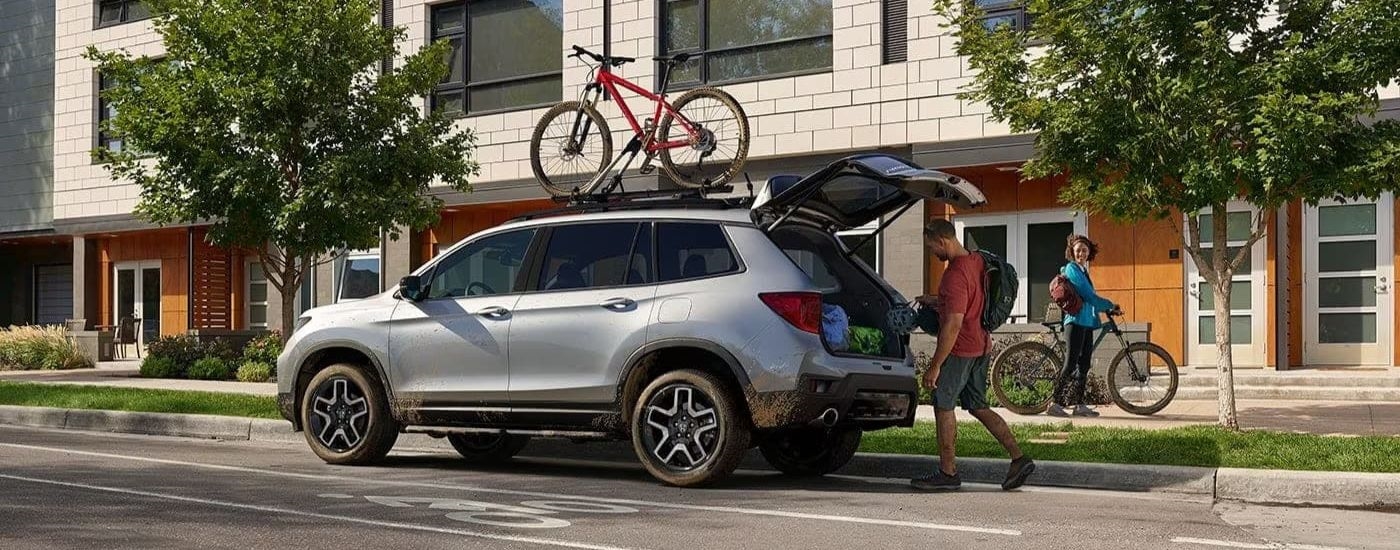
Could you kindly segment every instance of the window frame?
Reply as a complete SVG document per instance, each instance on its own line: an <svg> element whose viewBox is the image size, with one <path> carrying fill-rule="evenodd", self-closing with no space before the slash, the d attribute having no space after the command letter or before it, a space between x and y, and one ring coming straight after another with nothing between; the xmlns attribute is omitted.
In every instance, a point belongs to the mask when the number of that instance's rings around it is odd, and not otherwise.
<svg viewBox="0 0 1400 550"><path fill-rule="evenodd" d="M665 46L668 35L666 5L680 0L656 0L654 29L656 55L673 55L687 52L699 67L699 80L691 82L668 82L666 91L679 91L708 86L739 84L811 75L832 73L834 69L835 47L834 35L835 31L834 21L830 33L793 37L714 49L709 49L710 12L709 7L710 0L696 0L700 6L699 26L700 46L696 48L687 48L670 51ZM706 61L710 55L719 54L745 49L817 40L822 38L833 40L832 57L824 68L799 70L722 80L709 79L709 67ZM660 87L663 75L658 62L655 74L656 87ZM833 3L833 19L835 7Z"/></svg>
<svg viewBox="0 0 1400 550"><path fill-rule="evenodd" d="M120 152L126 149L125 140L113 136L102 126L112 118L106 116L110 101L103 97L103 93L108 87L104 85L108 80L100 71L93 70L95 90L94 97L95 108L94 133L95 147L110 149L110 142L116 141L121 143L121 149L112 152Z"/></svg>
<svg viewBox="0 0 1400 550"><path fill-rule="evenodd" d="M842 231L835 232L835 236L845 249L845 242L840 239L843 237L858 237L862 238L874 235L873 242L875 249L875 265L868 266L874 270L877 275L883 276L883 242L884 232L879 230L881 220L877 219L862 226ZM852 252L853 248L846 251ZM853 255L853 257L858 257L858 255Z"/></svg>
<svg viewBox="0 0 1400 550"><path fill-rule="evenodd" d="M351 302L362 300L369 297L355 298L347 298L343 297L345 286L345 278L349 271L348 266L352 260L375 259L379 261L379 277L377 281L377 291L369 295L372 296L384 292L383 275L384 264L380 249L370 249L348 250L344 252L340 261L336 262L338 267L335 276L335 293L333 303Z"/></svg>
<svg viewBox="0 0 1400 550"><path fill-rule="evenodd" d="M1028 240L1029 226L1037 224L1056 223L1073 223L1072 233L1088 236L1087 217L1081 212L1068 209L1052 209L992 214L957 216L952 220L956 229L959 242L966 243L965 229L971 227L1005 226L1007 231L1007 244L1008 256L1005 260L1017 267L1019 284L1017 298L1008 322L1015 323L1030 323L1030 289L1028 257L1028 249L1023 241Z"/></svg>
<svg viewBox="0 0 1400 550"><path fill-rule="evenodd" d="M93 30L100 29L109 28L131 23L142 21L153 18L153 16L150 12L149 6L147 6L147 15L144 17L133 19L129 17L130 5L143 3L143 0L94 0L93 4L94 10L93 16L94 20ZM102 23L101 16L103 5L120 4L120 14L116 21L108 23Z"/></svg>
<svg viewBox="0 0 1400 550"><path fill-rule="evenodd" d="M272 288L264 271L261 283L255 283L251 276L253 266L257 266L260 271L262 270L261 262L256 259L248 259L245 263L243 292L244 290L244 320L249 330L264 329L269 328L269 320L271 313L269 307L269 298ZM264 299L259 302L254 302L251 297L254 284L262 284L265 289ZM254 306L264 306L264 319L262 323L254 323L251 318L251 311Z"/></svg>
<svg viewBox="0 0 1400 550"><path fill-rule="evenodd" d="M471 110L470 91L474 88L486 87L496 85L537 80L552 76L559 76L562 84L563 72L563 57L562 48L559 54L560 66L558 70L541 72L477 82L471 80L471 66L472 52L468 38L468 28L470 24L470 0L457 0L434 4L428 4L423 6L428 10L425 29L428 45L440 40L462 39L464 56L463 54L462 81L436 83L426 98L426 107L429 112L436 111L439 93L456 93L461 95L463 111L443 112L448 116L454 118L463 118L537 109L549 107L563 100L563 89L561 84L558 98L546 102L483 110ZM439 36L436 31L435 19L439 11L445 11L449 9L461 9L462 27L460 31ZM563 34L561 27L561 43Z"/></svg>
<svg viewBox="0 0 1400 550"><path fill-rule="evenodd" d="M978 22L984 24L989 20L1007 16L1013 16L1015 20L1013 26L1013 31L1024 34L1029 28L1031 23L1026 0L1003 0L984 6L978 6L984 13L978 18Z"/></svg>

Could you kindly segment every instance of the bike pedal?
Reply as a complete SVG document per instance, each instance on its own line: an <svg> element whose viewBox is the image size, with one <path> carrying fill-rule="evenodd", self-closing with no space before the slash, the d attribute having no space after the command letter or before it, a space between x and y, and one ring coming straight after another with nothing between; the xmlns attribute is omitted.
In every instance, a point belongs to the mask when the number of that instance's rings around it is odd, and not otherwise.
<svg viewBox="0 0 1400 550"><path fill-rule="evenodd" d="M643 175L650 174L655 171L655 166L650 164L643 164L639 169L639 173Z"/></svg>

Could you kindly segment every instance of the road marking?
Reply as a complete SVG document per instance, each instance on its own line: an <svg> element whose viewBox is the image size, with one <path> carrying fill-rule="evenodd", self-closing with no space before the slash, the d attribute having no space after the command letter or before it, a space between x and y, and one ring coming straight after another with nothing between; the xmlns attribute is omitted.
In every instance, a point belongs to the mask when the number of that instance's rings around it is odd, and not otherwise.
<svg viewBox="0 0 1400 550"><path fill-rule="evenodd" d="M1272 543L1256 543L1240 542L1184 537L1177 537L1172 539L1172 543L1183 544L1190 544L1221 547L1266 550L1350 550L1343 547L1334 547L1298 544Z"/></svg>
<svg viewBox="0 0 1400 550"><path fill-rule="evenodd" d="M419 487L522 496L549 499L583 500L608 504L773 517L869 525L874 525L1009 536L1021 536L1021 531L1017 530L857 517L722 506L690 505L648 501L490 488L442 483L417 482L290 472L217 464L210 464L59 448L0 442L0 446L46 452L67 453L86 456L182 466L304 479L410 487Z"/></svg>
<svg viewBox="0 0 1400 550"><path fill-rule="evenodd" d="M1105 498L1113 498L1139 500L1178 502L1198 504L1207 504L1214 501L1210 496L1160 492L1156 493L1131 493L1111 490L1045 486L1023 486L1015 491L1026 493L1065 494ZM909 480L905 478L898 478L833 474L828 474L828 478L885 485L908 486ZM964 482L962 486L984 489L994 492L1003 492L999 485L995 483ZM761 474L773 474L770 470L743 470Z"/></svg>
<svg viewBox="0 0 1400 550"><path fill-rule="evenodd" d="M495 534L398 522L376 520L295 510L269 506L255 505L129 489L60 481L4 474L0 474L0 478L33 483L45 484L96 491L147 497L269 513L340 521L372 526L457 535L494 540L593 550L628 550L620 547L573 542L562 540Z"/></svg>

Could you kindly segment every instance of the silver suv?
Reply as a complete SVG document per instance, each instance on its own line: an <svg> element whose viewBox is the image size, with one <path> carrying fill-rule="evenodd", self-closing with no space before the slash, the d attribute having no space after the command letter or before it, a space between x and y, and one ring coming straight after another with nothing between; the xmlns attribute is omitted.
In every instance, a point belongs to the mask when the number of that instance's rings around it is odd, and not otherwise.
<svg viewBox="0 0 1400 550"><path fill-rule="evenodd" d="M630 439L641 462L658 480L678 486L704 485L729 475L749 448L756 446L775 468L793 475L823 475L842 467L856 453L863 431L913 425L917 399L913 356L890 314L906 301L836 238L834 232L898 215L925 198L968 208L985 202L978 188L963 180L883 154L845 158L808 177L773 177L754 199L684 199L609 201L528 216L469 237L402 280L397 288L367 299L314 309L303 315L278 364L279 407L323 460L338 464L364 464L386 456L401 431L445 437L469 461L502 461L518 453L531 436L582 439ZM852 327L866 327L859 353L822 335L824 305L843 309Z"/></svg>

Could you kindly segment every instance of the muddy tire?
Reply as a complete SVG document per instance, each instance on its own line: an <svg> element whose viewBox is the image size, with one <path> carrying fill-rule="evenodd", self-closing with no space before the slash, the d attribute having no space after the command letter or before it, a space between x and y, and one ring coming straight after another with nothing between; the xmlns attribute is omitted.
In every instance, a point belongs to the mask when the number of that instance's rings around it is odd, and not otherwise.
<svg viewBox="0 0 1400 550"><path fill-rule="evenodd" d="M668 372L649 383L642 392L634 408L631 425L634 449L645 468L656 478L667 484L680 487L696 487L712 484L725 478L735 470L749 447L750 429L738 392L711 374L689 369Z"/></svg>
<svg viewBox="0 0 1400 550"><path fill-rule="evenodd" d="M836 471L845 466L855 455L859 447L863 433L857 428L830 430L823 429L802 429L786 431L774 435L760 445L760 450L766 461L777 470L787 475L809 477L822 476Z"/></svg>
<svg viewBox="0 0 1400 550"><path fill-rule="evenodd" d="M390 412L384 388L378 379L361 366L341 362L322 370L313 377L301 398L300 415L305 437L312 450L327 463L349 465L371 464L383 458L392 448L398 437L400 426Z"/></svg>
<svg viewBox="0 0 1400 550"><path fill-rule="evenodd" d="M487 464L495 464L508 461L525 447L530 438L526 436L501 433L472 433L470 434L450 434L445 437L448 441L459 454L470 463Z"/></svg>

